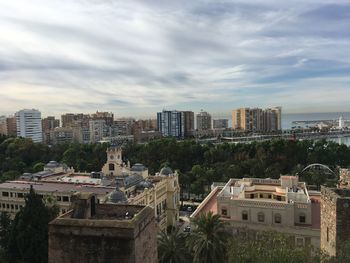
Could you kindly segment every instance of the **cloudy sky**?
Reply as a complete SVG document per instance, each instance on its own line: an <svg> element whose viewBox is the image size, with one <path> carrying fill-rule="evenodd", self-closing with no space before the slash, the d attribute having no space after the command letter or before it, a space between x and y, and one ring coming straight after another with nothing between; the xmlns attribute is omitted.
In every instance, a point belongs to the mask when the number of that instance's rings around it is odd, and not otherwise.
<svg viewBox="0 0 350 263"><path fill-rule="evenodd" d="M0 2L0 114L10 114L21 108L39 108L45 116L51 114L58 115L65 112L93 112L97 110L113 111L116 116L150 116L163 109L198 110L203 109L219 114L241 106L262 107L277 105L283 106L285 112L307 112L350 111L350 1L307 0L298 1L244 0L240 1L138 0L92 0L12 0Z"/></svg>

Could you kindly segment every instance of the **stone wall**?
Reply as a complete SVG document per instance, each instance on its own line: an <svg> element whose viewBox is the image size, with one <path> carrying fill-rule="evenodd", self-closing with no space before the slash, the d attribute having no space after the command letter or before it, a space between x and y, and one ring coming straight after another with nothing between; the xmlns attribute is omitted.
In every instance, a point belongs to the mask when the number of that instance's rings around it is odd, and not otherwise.
<svg viewBox="0 0 350 263"><path fill-rule="evenodd" d="M149 207L132 206L104 205L96 205L97 218L100 212L105 216L97 219L93 217L84 219L71 218L72 211L52 221L49 225L49 263L83 262L90 263L104 263L108 262L131 263L150 263L157 262L157 233L153 209ZM125 209L130 212L134 212L136 215L131 220L113 220L113 209L115 213ZM140 212L136 213L137 208ZM119 217L118 213L114 216Z"/></svg>
<svg viewBox="0 0 350 263"><path fill-rule="evenodd" d="M337 252L341 247L344 241L350 240L350 189L338 189L322 187L321 192L321 250L328 254L332 256L336 256Z"/></svg>

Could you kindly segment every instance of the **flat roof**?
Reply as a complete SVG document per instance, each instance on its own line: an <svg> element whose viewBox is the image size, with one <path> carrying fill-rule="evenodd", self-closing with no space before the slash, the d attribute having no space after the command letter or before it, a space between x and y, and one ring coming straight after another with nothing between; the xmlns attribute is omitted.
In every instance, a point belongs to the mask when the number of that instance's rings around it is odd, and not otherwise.
<svg viewBox="0 0 350 263"><path fill-rule="evenodd" d="M29 190L32 185L34 190L38 192L91 192L99 195L103 194L107 194L111 192L115 189L114 187L98 186L87 185L81 184L77 184L61 182L50 182L46 181L46 182L41 181L35 182L37 181L8 181L0 184L0 191L5 189L10 190Z"/></svg>

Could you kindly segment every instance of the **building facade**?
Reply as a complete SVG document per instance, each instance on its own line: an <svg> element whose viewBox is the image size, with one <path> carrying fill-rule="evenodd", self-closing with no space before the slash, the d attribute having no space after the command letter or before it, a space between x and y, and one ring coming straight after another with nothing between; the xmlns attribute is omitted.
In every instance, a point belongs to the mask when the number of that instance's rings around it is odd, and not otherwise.
<svg viewBox="0 0 350 263"><path fill-rule="evenodd" d="M38 143L43 141L42 127L41 116L41 112L37 110L33 109L26 109L24 110L19 111L15 114L16 118L17 136L20 137L29 138L33 140L33 142L34 142Z"/></svg>
<svg viewBox="0 0 350 263"><path fill-rule="evenodd" d="M7 135L8 131L7 133L7 128L6 117L4 116L0 116L0 135Z"/></svg>
<svg viewBox="0 0 350 263"><path fill-rule="evenodd" d="M150 263L157 262L157 232L154 214L150 207L129 205L97 204L95 200L95 196L87 193L83 194L80 193L73 196L73 210L57 218L49 223L49 229L48 234L49 238L48 259L48 263L81 262L94 262L98 263L107 262L134 263Z"/></svg>
<svg viewBox="0 0 350 263"><path fill-rule="evenodd" d="M282 129L281 124L281 115L282 107L274 107L263 110L259 108L243 108L237 109L232 111L232 128L236 130L248 131L255 132L271 132L278 131Z"/></svg>
<svg viewBox="0 0 350 263"><path fill-rule="evenodd" d="M318 249L320 245L320 197L319 193L309 193L305 183L299 181L297 176L281 176L280 179L262 179L254 178L232 179L225 185L214 189L198 208L191 217L195 217L200 214L212 211L220 216L224 220L228 222L234 234L249 234L254 233L257 235L262 232L267 231L277 231L294 237L295 244L299 246L311 246Z"/></svg>
<svg viewBox="0 0 350 263"><path fill-rule="evenodd" d="M211 130L212 128L212 120L211 116L208 112L202 111L196 115L196 129L199 131L204 131Z"/></svg>
<svg viewBox="0 0 350 263"><path fill-rule="evenodd" d="M7 135L10 136L14 137L17 136L17 130L16 117L14 116L15 117L10 117L6 118L7 130Z"/></svg>
<svg viewBox="0 0 350 263"><path fill-rule="evenodd" d="M228 119L214 119L213 122L213 129L218 130L223 129L227 129L228 127Z"/></svg>
<svg viewBox="0 0 350 263"><path fill-rule="evenodd" d="M102 138L107 136L108 134L108 127L104 119L97 119L93 120L90 120L89 123L90 141L90 142L95 143L102 140Z"/></svg>
<svg viewBox="0 0 350 263"><path fill-rule="evenodd" d="M183 112L174 110L175 111L169 111L163 110L162 112L158 112L157 115L157 125L158 129L164 137L175 137L179 139L183 139L185 136L185 125L184 114Z"/></svg>
<svg viewBox="0 0 350 263"><path fill-rule="evenodd" d="M43 119L42 120L42 128L43 132L47 131L52 130L55 128L60 126L60 121L53 116L49 116Z"/></svg>
<svg viewBox="0 0 350 263"><path fill-rule="evenodd" d="M195 129L194 126L195 128L194 122L195 124L194 117L194 112L190 111L181 111L183 112L184 120L184 136L187 137L192 137Z"/></svg>

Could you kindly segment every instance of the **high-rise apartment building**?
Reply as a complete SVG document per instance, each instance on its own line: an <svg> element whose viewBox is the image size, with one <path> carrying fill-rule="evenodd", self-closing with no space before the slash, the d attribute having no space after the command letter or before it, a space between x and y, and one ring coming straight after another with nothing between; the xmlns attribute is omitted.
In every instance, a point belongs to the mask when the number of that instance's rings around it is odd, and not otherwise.
<svg viewBox="0 0 350 263"><path fill-rule="evenodd" d="M190 111L183 111L184 121L184 133L185 137L189 137L193 136L194 130L194 112Z"/></svg>
<svg viewBox="0 0 350 263"><path fill-rule="evenodd" d="M104 120L106 125L109 126L111 126L113 124L114 120L114 114L112 113L107 112L103 112L95 111L97 112L90 115L90 116L92 120Z"/></svg>
<svg viewBox="0 0 350 263"><path fill-rule="evenodd" d="M203 131L210 130L212 129L211 120L211 116L208 112L202 111L196 115L196 120L197 124L196 126L198 131Z"/></svg>
<svg viewBox="0 0 350 263"><path fill-rule="evenodd" d="M281 107L273 107L275 108L270 108L263 110L259 108L240 108L232 111L232 128L237 130L259 132L268 132L281 130L281 111L282 111Z"/></svg>
<svg viewBox="0 0 350 263"><path fill-rule="evenodd" d="M217 119L213 120L213 129L224 129L228 128L228 119Z"/></svg>
<svg viewBox="0 0 350 263"><path fill-rule="evenodd" d="M80 113L76 114L70 113L66 113L68 114L64 114L61 116L62 126L62 127L66 127L70 126L75 123L80 123L82 127L87 127L89 126L89 122L90 116L87 114Z"/></svg>
<svg viewBox="0 0 350 263"><path fill-rule="evenodd" d="M7 135L9 136L13 136L13 137L17 136L17 130L16 117L12 116L13 117L9 117L6 119L7 131Z"/></svg>
<svg viewBox="0 0 350 263"><path fill-rule="evenodd" d="M54 128L59 127L60 123L60 121L53 116L49 116L43 119L42 120L42 126L43 132L54 129Z"/></svg>
<svg viewBox="0 0 350 263"><path fill-rule="evenodd" d="M273 107L272 110L276 113L277 125L277 130L282 130L282 107L280 106L275 106L277 107Z"/></svg>
<svg viewBox="0 0 350 263"><path fill-rule="evenodd" d="M107 127L104 119L97 119L95 120L90 120L89 122L90 138L90 142L97 142L99 141L108 134L108 127Z"/></svg>
<svg viewBox="0 0 350 263"><path fill-rule="evenodd" d="M42 131L41 112L37 110L33 109L23 109L25 110L18 111L15 115L16 117L17 135L18 136L26 138L30 138L35 142L42 142L43 138L42 133Z"/></svg>
<svg viewBox="0 0 350 263"><path fill-rule="evenodd" d="M157 115L157 122L158 130L161 132L162 136L169 137L184 138L185 134L184 133L185 128L184 113L180 111L172 110L174 111L169 111L163 110L162 112L158 112Z"/></svg>
<svg viewBox="0 0 350 263"><path fill-rule="evenodd" d="M4 116L0 116L0 135L7 135L7 130L6 117Z"/></svg>

